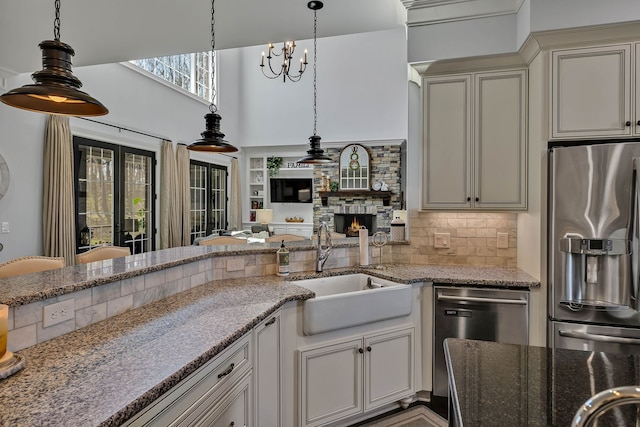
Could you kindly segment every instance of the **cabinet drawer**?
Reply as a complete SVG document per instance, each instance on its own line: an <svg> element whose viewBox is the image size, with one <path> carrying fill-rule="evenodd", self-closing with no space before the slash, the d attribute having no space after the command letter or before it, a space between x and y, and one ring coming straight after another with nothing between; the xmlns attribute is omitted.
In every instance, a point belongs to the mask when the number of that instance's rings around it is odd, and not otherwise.
<svg viewBox="0 0 640 427"><path fill-rule="evenodd" d="M167 426L188 425L187 421L197 417L217 402L220 398L245 372L251 368L251 334L249 333L223 352L155 401L129 422L126 426Z"/></svg>

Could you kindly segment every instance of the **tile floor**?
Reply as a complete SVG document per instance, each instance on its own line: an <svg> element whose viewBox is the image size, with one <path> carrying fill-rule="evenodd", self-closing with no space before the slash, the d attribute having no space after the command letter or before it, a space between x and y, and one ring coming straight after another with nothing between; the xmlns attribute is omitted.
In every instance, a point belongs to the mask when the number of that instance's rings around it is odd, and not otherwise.
<svg viewBox="0 0 640 427"><path fill-rule="evenodd" d="M423 405L416 405L405 410L362 424L358 424L358 427L448 427L447 420L439 415L435 412Z"/></svg>

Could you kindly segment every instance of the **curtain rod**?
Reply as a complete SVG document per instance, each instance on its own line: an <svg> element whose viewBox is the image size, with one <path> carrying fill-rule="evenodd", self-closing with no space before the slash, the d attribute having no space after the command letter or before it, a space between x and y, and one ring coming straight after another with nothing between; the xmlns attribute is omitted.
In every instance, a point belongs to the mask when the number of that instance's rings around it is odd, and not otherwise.
<svg viewBox="0 0 640 427"><path fill-rule="evenodd" d="M76 118L103 125L106 126L118 129L120 131L124 130L125 131L145 136L163 141L167 140L168 141L172 142L170 139L151 134L143 132L130 129L124 127L111 124L92 119L86 117L82 117L76 116ZM214 153L218 154L235 159L237 159L237 157L222 153ZM185 143L181 145L186 145Z"/></svg>

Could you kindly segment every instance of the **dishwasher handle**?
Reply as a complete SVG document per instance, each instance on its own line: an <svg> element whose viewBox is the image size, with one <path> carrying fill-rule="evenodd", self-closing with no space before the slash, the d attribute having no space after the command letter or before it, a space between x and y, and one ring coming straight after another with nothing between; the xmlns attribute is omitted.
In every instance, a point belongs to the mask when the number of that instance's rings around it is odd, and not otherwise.
<svg viewBox="0 0 640 427"><path fill-rule="evenodd" d="M440 301L476 302L485 303L497 303L504 304L523 305L527 305L527 301L523 299L509 299L497 298L475 297L466 297L449 295L445 295L439 292L436 298Z"/></svg>
<svg viewBox="0 0 640 427"><path fill-rule="evenodd" d="M575 331L565 330L559 330L558 332L560 336L564 337L573 338L591 341L603 342L610 343L625 344L640 345L640 339L624 337L619 337L597 334L593 334Z"/></svg>

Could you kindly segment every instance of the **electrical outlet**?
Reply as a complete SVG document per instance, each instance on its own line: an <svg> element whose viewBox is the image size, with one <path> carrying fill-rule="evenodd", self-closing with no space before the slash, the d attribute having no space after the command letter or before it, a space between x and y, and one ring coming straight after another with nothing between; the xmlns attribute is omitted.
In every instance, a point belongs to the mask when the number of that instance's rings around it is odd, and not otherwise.
<svg viewBox="0 0 640 427"><path fill-rule="evenodd" d="M75 318L75 303L74 299L67 300L52 304L47 305L43 307L43 328L44 328Z"/></svg>
<svg viewBox="0 0 640 427"><path fill-rule="evenodd" d="M10 232L9 222L2 222L1 225L1 232L2 234L6 234Z"/></svg>
<svg viewBox="0 0 640 427"><path fill-rule="evenodd" d="M508 232L498 232L497 235L497 248L504 249L508 248L509 247L508 242Z"/></svg>
<svg viewBox="0 0 640 427"><path fill-rule="evenodd" d="M435 233L434 236L434 247L437 248L450 248L450 233Z"/></svg>
<svg viewBox="0 0 640 427"><path fill-rule="evenodd" d="M244 270L245 267L243 258L231 258L226 261L226 270L227 272L238 271Z"/></svg>

